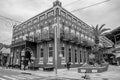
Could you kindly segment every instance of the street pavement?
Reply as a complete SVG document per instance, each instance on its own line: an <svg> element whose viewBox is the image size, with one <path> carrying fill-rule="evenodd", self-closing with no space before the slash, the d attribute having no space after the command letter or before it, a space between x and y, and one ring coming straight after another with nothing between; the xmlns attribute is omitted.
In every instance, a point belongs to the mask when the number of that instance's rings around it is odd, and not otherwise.
<svg viewBox="0 0 120 80"><path fill-rule="evenodd" d="M77 79L66 78L55 76L41 76L35 75L31 73L25 71L21 71L21 72L16 70L4 69L1 68L0 71L0 80L79 80Z"/></svg>
<svg viewBox="0 0 120 80"><path fill-rule="evenodd" d="M25 80L30 80L30 79L32 77L34 78L32 79L31 80L87 80L82 78L82 76L86 76L85 75L84 73L78 73L77 68L72 68L68 71L67 69L58 69L57 72L57 76L54 71L48 72L42 70L42 69L35 71L29 70L23 71L25 70L13 69L4 69L0 70L0 76L1 74L2 72L2 77L1 75L0 78L5 78L7 80L10 80L8 79L7 79L3 76L6 75L10 76L11 78L12 77L14 76L11 76L12 75L18 76L19 78L19 75L24 77L26 76L30 76L24 79ZM110 64L108 71L100 73L87 73L87 74L90 78L91 79L86 79L89 80L120 80L120 66L111 66ZM10 72L10 75L9 75L8 75L7 70L8 71ZM17 79L17 80L21 80L23 79L18 79L16 78L15 80ZM5 72L7 73L4 73ZM26 74L23 74L24 73ZM1 80L3 79L0 79Z"/></svg>

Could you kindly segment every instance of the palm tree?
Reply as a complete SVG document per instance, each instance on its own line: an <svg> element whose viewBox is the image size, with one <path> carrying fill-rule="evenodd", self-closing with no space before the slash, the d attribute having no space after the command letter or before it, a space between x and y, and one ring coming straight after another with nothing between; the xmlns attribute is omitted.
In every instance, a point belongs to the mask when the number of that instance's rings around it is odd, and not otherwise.
<svg viewBox="0 0 120 80"><path fill-rule="evenodd" d="M98 46L100 41L100 37L103 36L104 36L105 32L111 29L107 28L104 28L105 24L103 24L99 27L98 23L95 27L93 25L92 27L93 31L93 35L95 38L95 49L93 49L97 51L94 53L97 53L96 56L98 55L99 56L98 52L99 48ZM96 59L100 59L98 58L96 57Z"/></svg>

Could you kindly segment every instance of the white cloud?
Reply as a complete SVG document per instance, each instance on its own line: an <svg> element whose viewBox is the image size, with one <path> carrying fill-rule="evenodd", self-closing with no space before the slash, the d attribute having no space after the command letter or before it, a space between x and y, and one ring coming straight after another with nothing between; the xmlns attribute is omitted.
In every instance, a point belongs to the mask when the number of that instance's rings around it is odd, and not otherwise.
<svg viewBox="0 0 120 80"><path fill-rule="evenodd" d="M54 0L0 0L0 15L6 16L22 22L34 16L51 7ZM100 25L105 23L107 25L105 26L113 29L119 26L120 25L119 21L120 21L119 13L120 15L120 0L111 0L111 1L95 6L79 11L72 13L74 14L80 18L82 20L91 25L91 24L93 25L100 24ZM82 8L89 5L104 1L105 0L60 0L64 6L63 7L70 11L77 9ZM0 18L0 20L2 20L0 24L1 24L0 29L0 41L7 39L9 37L11 37L12 31L12 27L10 27L10 23L6 22L3 18ZM72 4L68 5L66 5L70 3L73 2ZM6 36L3 36L4 35Z"/></svg>

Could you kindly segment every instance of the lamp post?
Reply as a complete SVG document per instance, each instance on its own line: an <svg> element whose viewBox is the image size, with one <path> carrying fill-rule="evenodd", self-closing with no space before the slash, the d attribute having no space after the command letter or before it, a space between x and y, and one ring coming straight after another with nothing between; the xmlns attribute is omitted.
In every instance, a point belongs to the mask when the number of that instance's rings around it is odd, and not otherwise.
<svg viewBox="0 0 120 80"><path fill-rule="evenodd" d="M54 37L55 41L54 39L55 45L55 73L57 76L57 27L56 25L54 30L55 34L55 39Z"/></svg>
<svg viewBox="0 0 120 80"><path fill-rule="evenodd" d="M0 51L0 60L1 62L0 63L2 67L2 51Z"/></svg>

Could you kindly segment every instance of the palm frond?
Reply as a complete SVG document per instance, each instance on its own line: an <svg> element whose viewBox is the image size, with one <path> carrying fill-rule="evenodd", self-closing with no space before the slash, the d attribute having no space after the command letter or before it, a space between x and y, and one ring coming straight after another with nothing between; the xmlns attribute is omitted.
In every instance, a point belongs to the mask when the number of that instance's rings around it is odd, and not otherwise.
<svg viewBox="0 0 120 80"><path fill-rule="evenodd" d="M111 29L108 28L104 28L106 29L102 29L100 32L100 34L102 34L107 31Z"/></svg>
<svg viewBox="0 0 120 80"><path fill-rule="evenodd" d="M98 31L98 23L96 26L96 31Z"/></svg>
<svg viewBox="0 0 120 80"><path fill-rule="evenodd" d="M104 24L100 26L99 31L106 25Z"/></svg>

